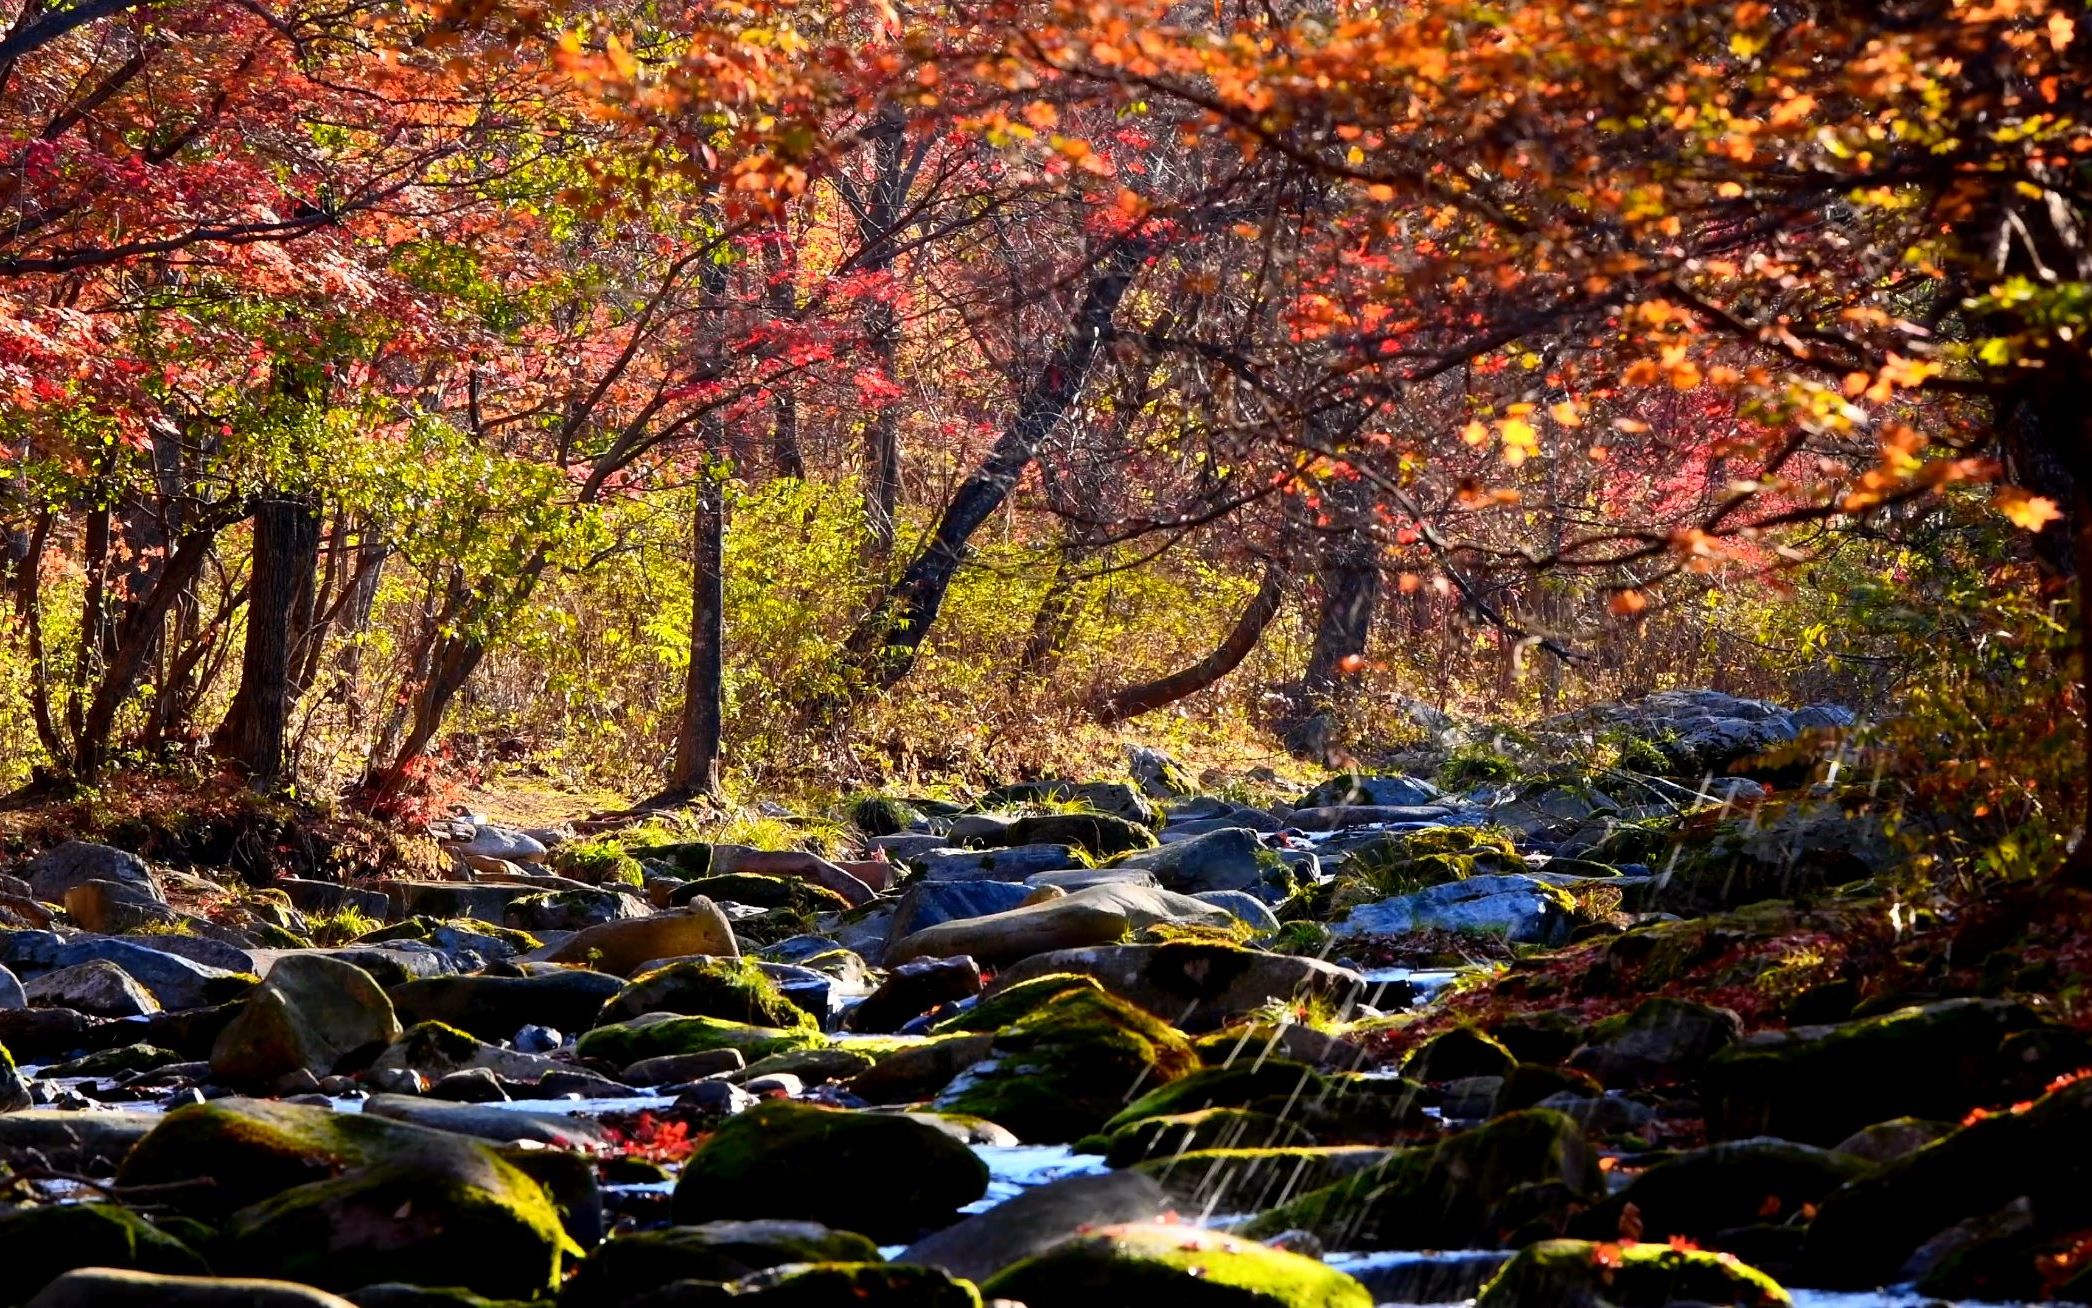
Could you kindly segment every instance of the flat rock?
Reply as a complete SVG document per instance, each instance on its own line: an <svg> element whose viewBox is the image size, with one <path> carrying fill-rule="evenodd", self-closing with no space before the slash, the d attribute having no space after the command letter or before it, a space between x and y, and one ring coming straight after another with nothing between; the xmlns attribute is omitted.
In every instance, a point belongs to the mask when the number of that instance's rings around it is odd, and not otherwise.
<svg viewBox="0 0 2092 1308"><path fill-rule="evenodd" d="M1149 850L1137 851L1119 860L1114 867L1141 869L1152 874L1164 888L1182 893L1229 890L1243 891L1274 902L1290 893L1290 874L1276 853L1266 848L1257 833L1244 827L1225 827Z"/></svg>
<svg viewBox="0 0 2092 1308"><path fill-rule="evenodd" d="M1428 825L1447 824L1454 820L1456 810L1442 806L1334 805L1294 810L1288 820L1292 826L1305 831L1333 831L1351 827L1411 823Z"/></svg>
<svg viewBox="0 0 2092 1308"><path fill-rule="evenodd" d="M1401 934L1425 929L1501 936L1513 942L1555 944L1566 938L1573 924L1568 896L1525 875L1478 876L1355 907L1330 927L1337 939Z"/></svg>
<svg viewBox="0 0 2092 1308"><path fill-rule="evenodd" d="M504 860L522 863L542 863L550 853L541 841L518 829L490 824L476 825L471 837L467 841L450 843L446 847L461 855Z"/></svg>
<svg viewBox="0 0 2092 1308"><path fill-rule="evenodd" d="M70 890L89 881L98 880L132 884L148 892L154 900L164 903L165 898L147 865L135 855L109 846L78 841L67 841L40 854L30 863L27 879L36 898L48 903L63 904Z"/></svg>
<svg viewBox="0 0 2092 1308"><path fill-rule="evenodd" d="M920 855L916 860L926 882L958 882L980 880L1019 882L1036 873L1083 867L1073 846L1041 843L983 850L936 850Z"/></svg>
<svg viewBox="0 0 2092 1308"><path fill-rule="evenodd" d="M1063 973L1090 976L1110 992L1188 1031L1215 1027L1277 1001L1312 1000L1342 1012L1366 990L1366 980L1358 973L1318 959L1256 951L1227 945L1185 942L1165 945L1109 945L1039 953L1012 964L999 973L991 995L1028 980Z"/></svg>
<svg viewBox="0 0 2092 1308"><path fill-rule="evenodd" d="M259 1279L173 1276L92 1267L65 1273L30 1300L26 1308L357 1308L351 1301L318 1289L286 1281Z"/></svg>
<svg viewBox="0 0 2092 1308"><path fill-rule="evenodd" d="M159 1011L161 1006L151 993L118 965L101 959L57 969L33 978L24 987L31 1005L67 1008L92 1016L118 1018L142 1016Z"/></svg>
<svg viewBox="0 0 2092 1308"><path fill-rule="evenodd" d="M134 1145L162 1121L161 1114L131 1111L84 1112L43 1108L36 1108L0 1114L0 1159L19 1152L34 1151L56 1168L100 1174L112 1171Z"/></svg>
<svg viewBox="0 0 2092 1308"><path fill-rule="evenodd" d="M610 1135L597 1123L586 1117L537 1110L432 1101L409 1096L379 1093L366 1101L362 1111L369 1115L497 1143L530 1142L563 1149L598 1151L610 1145Z"/></svg>
<svg viewBox="0 0 2092 1308"><path fill-rule="evenodd" d="M1123 885L1099 885L1046 902L973 919L950 922L912 933L890 945L886 961L890 966L916 957L970 955L985 965L1000 966L1038 953L1116 942L1130 931L1158 923L1227 927L1234 919L1227 910L1170 892Z"/></svg>
<svg viewBox="0 0 2092 1308"><path fill-rule="evenodd" d="M1169 1195L1149 1176L1132 1170L1099 1175L1073 1176L1021 1192L1017 1196L914 1243L893 1260L901 1264L940 1267L961 1278L977 1282L1040 1252L1091 1225L1148 1221L1159 1217L1171 1204Z"/></svg>
<svg viewBox="0 0 2092 1308"><path fill-rule="evenodd" d="M740 949L725 914L710 900L699 896L676 911L588 927L561 941L524 956L531 961L579 964L626 977L651 959L698 954L738 958Z"/></svg>
<svg viewBox="0 0 2092 1308"><path fill-rule="evenodd" d="M584 970L560 969L533 976L459 976L415 980L391 987L387 992L402 1022L409 1024L438 1020L483 1040L507 1040L525 1025L539 1024L563 1031L582 1031L592 1024L604 1005L622 989L623 983L617 976Z"/></svg>
<svg viewBox="0 0 2092 1308"><path fill-rule="evenodd" d="M1019 907L1027 900L1031 887L1021 882L983 879L945 882L919 881L903 892L891 929L894 939L947 922L981 917Z"/></svg>

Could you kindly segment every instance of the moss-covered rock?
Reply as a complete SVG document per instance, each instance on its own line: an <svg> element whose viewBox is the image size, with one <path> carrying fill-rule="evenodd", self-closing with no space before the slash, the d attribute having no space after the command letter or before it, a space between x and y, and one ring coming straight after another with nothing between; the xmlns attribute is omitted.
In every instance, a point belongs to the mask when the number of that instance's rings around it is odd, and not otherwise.
<svg viewBox="0 0 2092 1308"><path fill-rule="evenodd" d="M1368 1250L1492 1245L1499 1236L1499 1209L1519 1191L1538 1187L1556 1187L1567 1201L1587 1201L1597 1193L1598 1177L1580 1128L1563 1113L1537 1109L1513 1113L1430 1145L1398 1150L1379 1166L1262 1214L1243 1229L1246 1235L1267 1236L1294 1229L1308 1230L1336 1247Z"/></svg>
<svg viewBox="0 0 2092 1308"><path fill-rule="evenodd" d="M1072 990L1053 999L996 1034L989 1057L960 1076L935 1101L940 1110L988 1118L1033 1143L1070 1142L1096 1129L1124 1108L1127 1096L1145 1085L1168 1084L1198 1069L1198 1057L1182 1034L1155 1017L1109 995L1089 990Z"/></svg>
<svg viewBox="0 0 2092 1308"><path fill-rule="evenodd" d="M989 1175L986 1165L964 1144L939 1127L904 1116L846 1112L774 1100L729 1120L693 1153L674 1192L673 1209L677 1223L692 1224L731 1218L783 1218L817 1222L889 1242L912 1238L985 1194Z"/></svg>
<svg viewBox="0 0 2092 1308"><path fill-rule="evenodd" d="M1950 1000L1832 1027L1761 1034L1724 1049L1708 1061L1702 1074L1710 1135L1721 1140L1767 1135L1830 1147L1872 1122L1903 1115L1954 1120L1992 1101L2009 1070L2000 1054L2006 1036L2042 1025L2043 1018L2022 1004L1998 1000Z"/></svg>
<svg viewBox="0 0 2092 1308"><path fill-rule="evenodd" d="M110 1077L151 1070L185 1061L181 1054L152 1044L136 1044L101 1050L60 1064L46 1067L40 1075L51 1078Z"/></svg>
<svg viewBox="0 0 2092 1308"><path fill-rule="evenodd" d="M553 854L552 865L557 872L573 879L594 884L622 884L637 887L644 882L644 866L622 845L610 838L563 843Z"/></svg>
<svg viewBox="0 0 2092 1308"><path fill-rule="evenodd" d="M1282 1116L1296 1113L1302 1106L1327 1096L1332 1084L1311 1067L1281 1059L1246 1059L1232 1065L1201 1068L1148 1092L1112 1116L1100 1129L1106 1136L1148 1119L1183 1114L1216 1107L1247 1109Z"/></svg>
<svg viewBox="0 0 2092 1308"><path fill-rule="evenodd" d="M210 1052L211 1071L223 1084L268 1086L288 1074L303 1070L323 1077L357 1056L373 1053L397 1039L401 1029L389 997L367 971L323 954L293 954L279 959L267 978L248 998L239 1013L221 1032Z"/></svg>
<svg viewBox="0 0 2092 1308"><path fill-rule="evenodd" d="M1601 1240L1620 1238L1624 1211L1632 1204L1640 1238L1659 1242L1675 1235L1705 1241L1721 1231L1762 1222L1780 1222L1796 1217L1842 1185L1872 1170L1869 1163L1840 1153L1780 1140L1758 1139L1711 1145L1665 1160L1637 1175L1626 1188L1575 1221L1572 1231Z"/></svg>
<svg viewBox="0 0 2092 1308"><path fill-rule="evenodd" d="M812 1016L785 998L774 983L753 960L734 958L708 958L678 962L635 977L604 1007L597 1024L611 1025L655 1012L716 1018L757 1026L790 1030L815 1027Z"/></svg>
<svg viewBox="0 0 2092 1308"><path fill-rule="evenodd" d="M1314 1144L1313 1135L1296 1122L1272 1114L1232 1108L1210 1108L1189 1113L1146 1118L1109 1134L1103 1143L1106 1165L1120 1169L1148 1159L1170 1157L1194 1150L1225 1149L1261 1149Z"/></svg>
<svg viewBox="0 0 2092 1308"><path fill-rule="evenodd" d="M2069 1083L2026 1106L1981 1118L1927 1147L1883 1165L1825 1197L1809 1229L1803 1257L1811 1285L1857 1289L1892 1281L1916 1249L1951 1226L1995 1212L2024 1197L2029 1203L2033 1234L2059 1234L2092 1227L2092 1078Z"/></svg>
<svg viewBox="0 0 2092 1308"><path fill-rule="evenodd" d="M527 1024L544 1024L563 1031L581 1031L592 1025L605 1004L623 989L624 979L608 973L572 969L524 977L482 975L439 977L408 981L387 991L402 1022L440 1021L484 1040L506 1040Z"/></svg>
<svg viewBox="0 0 2092 1308"><path fill-rule="evenodd" d="M907 800L881 795L863 795L850 806L850 822L867 836L878 837L898 834L908 830L924 819L923 812Z"/></svg>
<svg viewBox="0 0 2092 1308"><path fill-rule="evenodd" d="M1574 1240L1548 1240L1523 1250L1485 1287L1474 1308L1662 1308L1674 1304L1704 1305L1708 1308L1779 1308L1792 1300L1771 1278L1723 1254L1672 1248L1664 1244L1598 1244Z"/></svg>
<svg viewBox="0 0 2092 1308"><path fill-rule="evenodd" d="M1102 813L1060 813L1024 817L990 835L977 838L974 844L1001 848L1033 844L1072 845L1099 859L1157 846L1154 833L1140 823Z"/></svg>
<svg viewBox="0 0 2092 1308"><path fill-rule="evenodd" d="M1573 1053L1572 1064L1610 1087L1636 1087L1675 1084L1695 1078L1708 1060L1737 1041L1743 1029L1740 1017L1731 1010L1673 996L1656 996L1629 1012L1604 1019L1592 1026L1586 1045Z"/></svg>
<svg viewBox="0 0 2092 1308"><path fill-rule="evenodd" d="M696 1281L677 1282L655 1293L630 1301L632 1308L980 1308L980 1295L972 1283L955 1278L937 1268L866 1262L787 1266L760 1272L728 1285Z"/></svg>
<svg viewBox="0 0 2092 1308"><path fill-rule="evenodd" d="M878 1248L865 1236L811 1222L779 1220L725 1221L631 1233L608 1241L590 1255L559 1293L559 1308L622 1308L645 1292L669 1282L685 1280L729 1282L777 1265L817 1262L875 1262Z"/></svg>
<svg viewBox="0 0 2092 1308"><path fill-rule="evenodd" d="M1033 1308L1095 1308L1107 1304L1166 1304L1197 1308L1371 1308L1373 1298L1355 1279L1316 1260L1227 1235L1180 1225L1135 1225L1106 1227L1077 1236L995 1275L982 1288L987 1297L1018 1300Z"/></svg>
<svg viewBox="0 0 2092 1308"><path fill-rule="evenodd" d="M426 1131L422 1140L390 1146L383 1156L340 1177L296 1187L232 1215L220 1255L226 1268L246 1274L282 1278L339 1290L390 1281L429 1286L459 1286L490 1297L534 1298L558 1287L563 1259L579 1253L545 1189L490 1148L461 1137Z"/></svg>
<svg viewBox="0 0 2092 1308"><path fill-rule="evenodd" d="M825 912L841 912L851 905L837 892L801 879L748 872L702 876L674 889L669 898L670 905L679 905L700 896L719 902L731 902L760 908L788 910L799 918Z"/></svg>
<svg viewBox="0 0 2092 1308"><path fill-rule="evenodd" d="M231 1213L216 1258L221 1270L344 1289L390 1280L426 1285L458 1285L493 1296L531 1297L556 1285L563 1256L576 1251L545 1188L490 1147L469 1138L364 1114L338 1114L327 1108L265 1101L223 1100L176 1110L134 1147L117 1176L123 1186L169 1186L168 1200L203 1216Z"/></svg>
<svg viewBox="0 0 2092 1308"><path fill-rule="evenodd" d="M622 1069L645 1059L728 1048L739 1049L750 1062L779 1052L826 1047L825 1037L807 1025L790 1029L758 1026L711 1017L656 1013L590 1030L577 1041L576 1054Z"/></svg>
<svg viewBox="0 0 2092 1308"><path fill-rule="evenodd" d="M1371 1146L1251 1148L1247 1149L1204 1149L1135 1163L1135 1170L1153 1178L1190 1211L1228 1213L1256 1212L1282 1205L1300 1195L1326 1187L1387 1161L1390 1150Z"/></svg>
<svg viewBox="0 0 2092 1308"><path fill-rule="evenodd" d="M1402 1068L1404 1075L1422 1082L1440 1082L1472 1077L1506 1077L1516 1065L1517 1060L1504 1045L1476 1027L1462 1025L1452 1028L1432 1037L1416 1048L1404 1062Z"/></svg>
<svg viewBox="0 0 2092 1308"><path fill-rule="evenodd" d="M971 1006L932 1025L931 1033L993 1033L1011 1024L1060 995L1076 990L1087 990L1101 993L1103 988L1094 978L1070 973L1055 973L1021 981L983 997Z"/></svg>
<svg viewBox="0 0 2092 1308"><path fill-rule="evenodd" d="M64 1273L81 1267L105 1267L175 1275L205 1275L208 1271L204 1259L184 1242L160 1230L132 1211L112 1203L25 1206L0 1218L0 1304L19 1304L35 1296L44 1286Z"/></svg>

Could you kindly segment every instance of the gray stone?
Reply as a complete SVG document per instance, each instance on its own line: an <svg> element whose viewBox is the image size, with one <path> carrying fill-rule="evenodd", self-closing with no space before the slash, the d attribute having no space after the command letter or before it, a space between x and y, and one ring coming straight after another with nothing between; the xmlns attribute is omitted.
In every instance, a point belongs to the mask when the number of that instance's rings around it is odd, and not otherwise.
<svg viewBox="0 0 2092 1308"><path fill-rule="evenodd" d="M1288 817L1290 825L1304 831L1331 831L1360 826L1376 826L1409 823L1425 825L1443 825L1453 820L1456 810L1447 807L1343 805L1296 809Z"/></svg>
<svg viewBox="0 0 2092 1308"><path fill-rule="evenodd" d="M683 1084L718 1075L736 1072L746 1067L745 1057L739 1049L726 1048L686 1054L661 1056L642 1060L622 1069L620 1079L635 1085L650 1086Z"/></svg>
<svg viewBox="0 0 2092 1308"><path fill-rule="evenodd" d="M1189 796L1195 793L1195 786L1179 765L1162 750L1142 745L1128 745L1129 773L1145 796L1156 799L1167 799Z"/></svg>
<svg viewBox="0 0 2092 1308"><path fill-rule="evenodd" d="M164 896L146 864L135 855L109 846L78 841L67 841L40 854L29 866L27 879L36 898L48 903L63 904L68 891L91 880L101 880L132 884L147 890L155 901L164 902Z"/></svg>
<svg viewBox="0 0 2092 1308"><path fill-rule="evenodd" d="M31 1005L67 1008L93 1016L116 1018L143 1016L159 1011L161 1006L149 991L115 963L97 960L61 968L35 977L24 988Z"/></svg>
<svg viewBox="0 0 2092 1308"><path fill-rule="evenodd" d="M92 879L66 890L63 903L68 916L83 929L99 933L121 933L154 924L171 924L177 915L162 899L155 888L140 883Z"/></svg>
<svg viewBox="0 0 2092 1308"><path fill-rule="evenodd" d="M257 973L257 963L253 953L213 937L178 933L162 933L145 937L137 942L155 951L176 956L210 967L233 973Z"/></svg>
<svg viewBox="0 0 2092 1308"><path fill-rule="evenodd" d="M1160 889L1160 884L1154 874L1145 870L1112 866L1100 868L1084 868L1038 873L1026 878L1022 884L1032 890L1051 889L1069 893L1099 885L1116 885Z"/></svg>
<svg viewBox="0 0 2092 1308"><path fill-rule="evenodd" d="M1429 805L1441 799L1445 793L1437 786L1425 779L1398 774L1372 775L1343 774L1324 781L1306 793L1297 803L1296 808L1317 808L1342 805L1359 805L1393 807Z"/></svg>
<svg viewBox="0 0 2092 1308"><path fill-rule="evenodd" d="M13 1010L29 1007L29 1002L24 988L14 973L0 965L0 1010Z"/></svg>
<svg viewBox="0 0 2092 1308"><path fill-rule="evenodd" d="M1188 894L1204 891L1240 890L1275 903L1290 894L1290 875L1278 855L1265 847L1257 833L1244 827L1220 829L1153 849L1137 851L1117 861L1113 866L1149 871L1165 889Z"/></svg>
<svg viewBox="0 0 2092 1308"><path fill-rule="evenodd" d="M362 1111L369 1115L498 1143L531 1142L556 1148L596 1152L608 1147L612 1139L603 1127L589 1118L549 1111L430 1101L410 1096L378 1094L366 1101Z"/></svg>
<svg viewBox="0 0 2092 1308"><path fill-rule="evenodd" d="M913 932L946 922L980 917L1016 908L1026 902L1031 888L1021 882L997 880L944 881L919 881L907 889L892 920L891 937L897 940Z"/></svg>
<svg viewBox="0 0 2092 1308"><path fill-rule="evenodd" d="M872 837L866 841L867 850L880 851L896 861L912 863L923 854L948 847L949 842L946 837L930 834L906 832L884 836Z"/></svg>
<svg viewBox="0 0 2092 1308"><path fill-rule="evenodd" d="M550 853L542 842L520 830L496 825L484 824L477 826L470 840L446 846L458 854L523 863L542 863Z"/></svg>
<svg viewBox="0 0 2092 1308"><path fill-rule="evenodd" d="M351 1301L311 1287L279 1280L173 1276L100 1268L91 1268L66 1272L30 1300L26 1308L357 1308Z"/></svg>
<svg viewBox="0 0 2092 1308"><path fill-rule="evenodd" d="M1363 975L1316 958L1266 953L1232 946L1183 943L1171 945L1114 944L1037 953L1002 969L990 994L1039 977L1068 972L1095 978L1106 990L1186 1030L1210 1029L1274 1003L1312 1000L1337 1012L1347 1011L1367 989Z"/></svg>
<svg viewBox="0 0 2092 1308"><path fill-rule="evenodd" d="M57 1168L100 1175L108 1174L162 1118L161 1114L133 1111L101 1111L88 1113L46 1108L37 1108L0 1115L0 1156L10 1156L33 1150Z"/></svg>
<svg viewBox="0 0 2092 1308"><path fill-rule="evenodd" d="M381 922L392 915L392 900L380 890L359 889L334 883L298 878L280 878L270 884L274 888L283 891L293 907L301 912L317 914L333 914L345 909L353 909Z"/></svg>
<svg viewBox="0 0 2092 1308"><path fill-rule="evenodd" d="M927 882L973 881L986 879L1019 882L1036 873L1084 866L1073 847L1059 844L1031 844L988 850L941 850L923 854L917 861Z"/></svg>
<svg viewBox="0 0 2092 1308"><path fill-rule="evenodd" d="M968 955L989 966L998 966L1040 953L1116 941L1133 931L1162 922L1180 925L1226 926L1234 920L1227 910L1163 890L1110 884L1091 887L1045 902L973 919L949 922L909 934L890 945L885 962L890 966L917 957Z"/></svg>
<svg viewBox="0 0 2092 1308"><path fill-rule="evenodd" d="M1498 935L1517 943L1556 944L1566 938L1573 925L1570 902L1564 892L1522 875L1473 877L1353 908L1330 928L1338 940L1429 930Z"/></svg>
<svg viewBox="0 0 2092 1308"><path fill-rule="evenodd" d="M282 958L213 1045L210 1060L213 1076L233 1085L272 1085L286 1075L302 1070L318 1076L331 1074L345 1057L363 1050L391 1044L401 1033L393 1005L372 976L351 964L313 953Z"/></svg>
<svg viewBox="0 0 2092 1308"><path fill-rule="evenodd" d="M894 1259L903 1265L940 1267L958 1277L978 1282L1049 1247L1091 1225L1151 1220L1172 1206L1168 1195L1156 1181L1140 1171L1120 1171L1107 1174L1069 1177L1028 1190L914 1243Z"/></svg>
<svg viewBox="0 0 2092 1308"><path fill-rule="evenodd" d="M1226 909L1245 925L1259 934L1278 931L1281 924L1270 907L1254 895L1240 890L1193 891L1192 898Z"/></svg>

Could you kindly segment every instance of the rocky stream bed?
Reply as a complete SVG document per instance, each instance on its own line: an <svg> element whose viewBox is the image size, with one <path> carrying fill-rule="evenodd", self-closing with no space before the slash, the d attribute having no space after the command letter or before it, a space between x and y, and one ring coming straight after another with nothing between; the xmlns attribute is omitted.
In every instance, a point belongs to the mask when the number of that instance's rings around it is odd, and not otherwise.
<svg viewBox="0 0 2092 1308"><path fill-rule="evenodd" d="M1627 732L1642 764L1344 775L1285 799L1201 794L1161 755L1136 750L1128 779L1014 784L965 805L882 795L856 802L845 856L514 829L469 817L437 828L451 879L279 880L262 887L77 840L38 851L0 884L0 1304L407 1308L513 1302L579 1307L1216 1304L1263 1308L1717 1304L1868 1308L1948 1302L2092 1301L2092 1042L2065 1018L2081 969L2077 922L1981 951L1969 925L1916 927L1888 886L1893 850L1863 805L1787 762L1732 776L1728 763L1849 726L1850 716L1686 692L1557 724L1560 733Z"/></svg>

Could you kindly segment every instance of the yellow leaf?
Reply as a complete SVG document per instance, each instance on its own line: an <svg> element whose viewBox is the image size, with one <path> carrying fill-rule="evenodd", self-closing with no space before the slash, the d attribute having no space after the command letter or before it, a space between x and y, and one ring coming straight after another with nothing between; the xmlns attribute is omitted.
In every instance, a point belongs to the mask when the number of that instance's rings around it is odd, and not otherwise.
<svg viewBox="0 0 2092 1308"><path fill-rule="evenodd" d="M2013 524L2030 532L2039 532L2052 522L2060 520L2064 515L2055 502L2049 498L2032 495L2018 487L2007 486L1999 488L1994 497L1994 506Z"/></svg>

